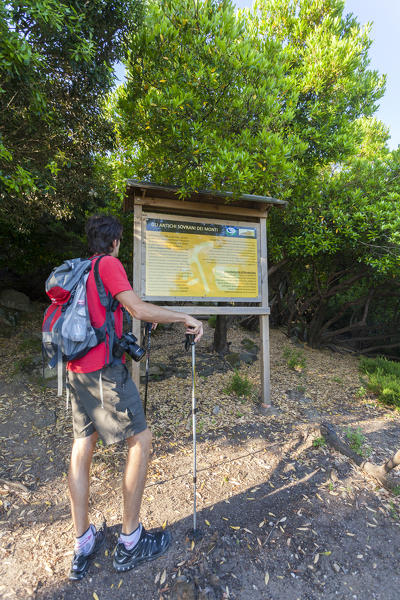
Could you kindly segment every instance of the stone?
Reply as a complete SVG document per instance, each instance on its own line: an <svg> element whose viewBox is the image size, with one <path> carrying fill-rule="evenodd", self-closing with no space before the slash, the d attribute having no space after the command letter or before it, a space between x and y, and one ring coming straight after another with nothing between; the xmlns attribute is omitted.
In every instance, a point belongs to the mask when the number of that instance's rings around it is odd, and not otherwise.
<svg viewBox="0 0 400 600"><path fill-rule="evenodd" d="M230 353L225 356L225 360L234 368L239 367L240 365L240 357L239 353L231 352L233 353Z"/></svg>
<svg viewBox="0 0 400 600"><path fill-rule="evenodd" d="M170 600L196 600L196 591L195 586L193 582L176 582L174 586L171 591Z"/></svg>
<svg viewBox="0 0 400 600"><path fill-rule="evenodd" d="M241 345L249 352L257 354L258 350L259 352L259 347L250 339L249 338L245 338L241 341Z"/></svg>
<svg viewBox="0 0 400 600"><path fill-rule="evenodd" d="M43 369L42 367L35 369L34 374L39 377L44 377L45 380L49 380L53 379L57 377L57 368L50 368L46 366L43 373Z"/></svg>
<svg viewBox="0 0 400 600"><path fill-rule="evenodd" d="M299 402L307 404L308 403L312 403L312 399L308 397L304 396L302 396L299 400Z"/></svg>
<svg viewBox="0 0 400 600"><path fill-rule="evenodd" d="M219 586L221 582L220 583L220 579L217 574L212 574L209 580L211 585L215 587Z"/></svg>
<svg viewBox="0 0 400 600"><path fill-rule="evenodd" d="M0 336L6 338L11 337L15 331L15 327L17 320L17 313L12 314L8 311L0 307Z"/></svg>
<svg viewBox="0 0 400 600"><path fill-rule="evenodd" d="M21 292L13 289L5 289L0 292L0 304L5 307L12 310L17 310L23 312L31 312L31 303L29 297Z"/></svg>
<svg viewBox="0 0 400 600"><path fill-rule="evenodd" d="M157 364L153 364L155 365L150 365L149 370L149 376L162 376L165 372L165 368L163 365ZM141 376L144 376L146 371L146 364L144 360L140 365Z"/></svg>
<svg viewBox="0 0 400 600"><path fill-rule="evenodd" d="M212 411L214 415L218 415L220 411L220 407L217 405L215 407L214 405L213 411Z"/></svg>
<svg viewBox="0 0 400 600"><path fill-rule="evenodd" d="M311 409L306 409L304 412L305 417L310 421L316 422L320 420L321 419L321 415L320 414L317 410Z"/></svg>
<svg viewBox="0 0 400 600"><path fill-rule="evenodd" d="M256 354L245 351L239 354L239 357L240 361L246 364L252 364L257 359Z"/></svg>

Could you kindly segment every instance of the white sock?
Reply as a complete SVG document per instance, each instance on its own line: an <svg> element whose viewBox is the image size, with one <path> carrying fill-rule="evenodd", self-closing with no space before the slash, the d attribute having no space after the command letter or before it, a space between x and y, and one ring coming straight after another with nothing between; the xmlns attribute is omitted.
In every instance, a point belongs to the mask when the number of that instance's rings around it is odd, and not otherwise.
<svg viewBox="0 0 400 600"><path fill-rule="evenodd" d="M136 529L131 533L126 535L126 534L121 533L119 538L119 542L124 544L127 550L131 550L138 542L142 531L142 524L140 523Z"/></svg>
<svg viewBox="0 0 400 600"><path fill-rule="evenodd" d="M81 536L76 538L75 545L75 550L76 554L83 554L85 555L90 554L94 546L96 530L95 526L91 524L84 534Z"/></svg>

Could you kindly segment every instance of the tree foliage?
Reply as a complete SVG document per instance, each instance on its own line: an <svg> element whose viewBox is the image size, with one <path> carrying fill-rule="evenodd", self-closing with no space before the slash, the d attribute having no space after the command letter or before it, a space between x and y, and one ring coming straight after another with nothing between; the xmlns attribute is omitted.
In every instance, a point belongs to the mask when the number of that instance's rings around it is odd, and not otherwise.
<svg viewBox="0 0 400 600"><path fill-rule="evenodd" d="M0 134L0 193L2 208L0 215L1 226L6 230L11 218L15 228L27 232L43 214L58 218L70 216L81 207L94 185L94 158L96 153L112 149L112 130L102 111L103 96L113 85L113 64L122 57L124 40L128 31L134 28L140 15L140 3L136 0L94 0L90 2L44 0L23 2L14 0L0 5L0 107L1 111Z"/></svg>
<svg viewBox="0 0 400 600"><path fill-rule="evenodd" d="M129 176L182 186L183 193L201 188L270 195L290 200L285 212L272 211L269 228L273 318L313 345L332 344L334 339L347 342L351 338L360 348L369 331L380 337L395 313L398 272L398 154L387 151L387 129L372 117L384 90L385 78L369 68L369 26L361 27L353 15L345 15L343 0L257 0L250 10L235 12L230 1L198 1L151 2L143 28L130 37L126 82L111 99L107 108L115 124L120 149L111 162L121 183ZM390 346L398 343L390 337Z"/></svg>
<svg viewBox="0 0 400 600"><path fill-rule="evenodd" d="M289 129L298 95L284 69L285 49L270 38L258 43L243 15L237 15L231 2L211 0L195 2L187 0L169 0L150 3L143 27L130 38L127 68L127 81L112 98L109 109L115 123L121 150L114 160L121 181L128 175L164 183L179 184L183 190L212 189L278 194L286 196L295 177L297 160L305 148L298 135Z"/></svg>

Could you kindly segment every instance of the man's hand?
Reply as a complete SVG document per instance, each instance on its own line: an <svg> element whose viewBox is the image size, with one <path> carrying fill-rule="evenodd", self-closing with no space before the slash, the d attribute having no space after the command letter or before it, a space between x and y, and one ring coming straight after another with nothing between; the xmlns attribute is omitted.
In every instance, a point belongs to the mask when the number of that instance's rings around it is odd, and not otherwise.
<svg viewBox="0 0 400 600"><path fill-rule="evenodd" d="M203 326L202 322L196 319L190 315L185 315L185 319L184 323L186 328L186 334L194 334L195 336L194 342L197 342L202 337L203 333Z"/></svg>

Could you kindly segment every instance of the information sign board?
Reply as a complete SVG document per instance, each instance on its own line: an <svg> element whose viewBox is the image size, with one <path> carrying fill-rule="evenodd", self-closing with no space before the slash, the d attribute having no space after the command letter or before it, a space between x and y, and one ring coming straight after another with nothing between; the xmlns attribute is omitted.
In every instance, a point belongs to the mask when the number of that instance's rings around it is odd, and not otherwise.
<svg viewBox="0 0 400 600"><path fill-rule="evenodd" d="M210 221L201 218L151 214L143 214L143 236L145 263L145 277L143 289L147 300L179 299L194 300L229 300L243 302L260 301L259 243L259 223Z"/></svg>

